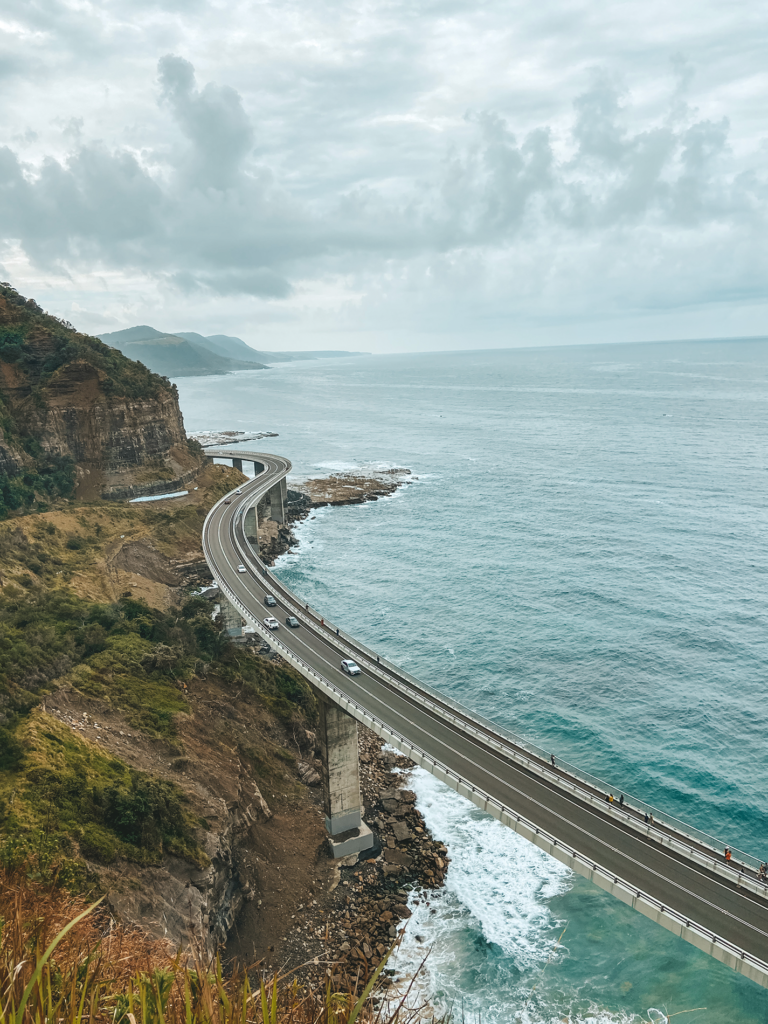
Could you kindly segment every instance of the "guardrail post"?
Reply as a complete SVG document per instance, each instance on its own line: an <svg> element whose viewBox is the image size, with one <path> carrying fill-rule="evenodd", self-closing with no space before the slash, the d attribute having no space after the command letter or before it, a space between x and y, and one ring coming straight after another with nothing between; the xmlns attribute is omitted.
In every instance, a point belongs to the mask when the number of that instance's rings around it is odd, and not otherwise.
<svg viewBox="0 0 768 1024"><path fill-rule="evenodd" d="M323 766L323 783L326 827L329 833L331 849L334 857L341 857L370 848L375 842L372 832L362 820L362 803L360 794L357 721L337 705L324 698L319 698L319 734Z"/></svg>

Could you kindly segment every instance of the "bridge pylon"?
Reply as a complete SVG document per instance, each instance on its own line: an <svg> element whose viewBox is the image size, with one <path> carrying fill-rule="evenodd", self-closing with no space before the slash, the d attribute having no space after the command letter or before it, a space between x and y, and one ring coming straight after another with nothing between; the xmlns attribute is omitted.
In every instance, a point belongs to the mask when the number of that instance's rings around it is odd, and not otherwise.
<svg viewBox="0 0 768 1024"><path fill-rule="evenodd" d="M319 708L319 730L322 764L325 822L332 854L338 858L370 849L376 842L372 832L362 819L363 806L360 793L357 721L336 705L316 692Z"/></svg>
<svg viewBox="0 0 768 1024"><path fill-rule="evenodd" d="M242 637L243 620L240 613L221 592L219 598L220 611L225 631L231 637Z"/></svg>
<svg viewBox="0 0 768 1024"><path fill-rule="evenodd" d="M287 489L285 477L270 488L268 494L268 498L270 505L270 518L274 521L280 523L285 523L285 504L287 497Z"/></svg>
<svg viewBox="0 0 768 1024"><path fill-rule="evenodd" d="M255 550L257 555L259 554L258 541L258 514L256 504L246 510L243 525L246 538Z"/></svg>

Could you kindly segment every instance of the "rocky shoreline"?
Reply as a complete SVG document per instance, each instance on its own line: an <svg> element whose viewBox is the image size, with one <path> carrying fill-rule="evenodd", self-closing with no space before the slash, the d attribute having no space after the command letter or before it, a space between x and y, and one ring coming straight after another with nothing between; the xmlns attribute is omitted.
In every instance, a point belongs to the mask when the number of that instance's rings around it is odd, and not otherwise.
<svg viewBox="0 0 768 1024"><path fill-rule="evenodd" d="M296 484L288 489L285 510L286 524L278 524L269 519L259 519L259 551L261 559L268 565L273 565L275 560L299 543L291 527L310 517L314 509L329 506L359 505L392 495L401 487L418 480L408 468L395 468L368 474L338 474L325 478L310 479Z"/></svg>
<svg viewBox="0 0 768 1024"><path fill-rule="evenodd" d="M266 959L259 964L259 970L287 972L295 971L303 982L327 979L338 989L364 984L402 933L411 912L407 901L428 899L430 891L442 886L449 864L446 846L431 836L415 803L415 794L403 786L414 763L397 752L382 749L382 742L373 732L359 727L359 746L361 785L365 809L364 818L379 841L372 851L333 862L328 886L318 886L311 901L297 908L293 925L280 942L270 946ZM299 772L306 785L320 787L319 761L300 763ZM400 981L394 968L385 968L380 982L384 990ZM318 864L330 856L325 843L317 853ZM230 953L242 955L242 950L230 947ZM246 934L242 923L237 924L241 933Z"/></svg>
<svg viewBox="0 0 768 1024"><path fill-rule="evenodd" d="M327 477L307 480L296 485L298 491L309 498L311 508L360 504L391 495L400 487L419 478L413 477L410 469L402 468L391 468L366 474L354 473L344 473L334 474Z"/></svg>
<svg viewBox="0 0 768 1024"><path fill-rule="evenodd" d="M449 862L446 846L430 834L415 803L415 794L407 788L407 775L415 763L395 751L383 749L381 740L372 732L359 725L359 759L364 818L378 840L372 851L331 862L326 842L321 842L315 853L316 882L291 916L291 925L277 941L264 948L258 938L264 927L259 918L260 899L245 907L234 936L227 945L228 958L250 963L258 952L258 971L295 972L304 983L329 979L338 989L363 985L401 935L411 914L408 903L428 899L429 892L443 885ZM260 517L260 557L269 565L299 542L291 527L309 518L316 507L360 504L393 494L400 487L415 481L410 470L398 468L367 475L345 474L298 483L288 490L284 525ZM308 788L319 811L321 802L321 764L318 758L305 757L296 767L302 783ZM398 983L395 969L387 967L380 981L383 990ZM244 642L261 647L265 656L280 660L255 637Z"/></svg>

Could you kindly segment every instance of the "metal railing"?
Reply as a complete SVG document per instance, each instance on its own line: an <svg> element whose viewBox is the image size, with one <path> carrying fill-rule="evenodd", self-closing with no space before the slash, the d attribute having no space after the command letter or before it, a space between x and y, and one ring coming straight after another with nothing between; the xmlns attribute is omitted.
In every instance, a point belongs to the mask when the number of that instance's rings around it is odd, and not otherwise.
<svg viewBox="0 0 768 1024"><path fill-rule="evenodd" d="M240 612L271 644L280 649L287 661L298 665L320 688L333 694L338 703L354 709L358 718L372 723L411 758L426 761L449 779L455 779L456 785L451 787L457 790L462 786L477 798L473 801L502 821L504 816L565 854L585 869L582 873L589 875L596 873L610 885L619 886L635 900L639 901L670 918L686 929L729 952L738 960L750 964L762 974L768 974L768 964L665 904L644 890L632 885L622 878L558 839L483 790L467 782L456 772L389 726L293 652L258 620L256 616L240 601L229 587L208 549L205 556L226 597ZM767 933L750 925L726 911L721 911L733 920L768 937ZM697 895L678 885L681 890L693 896ZM582 830L596 842L602 841Z"/></svg>
<svg viewBox="0 0 768 1024"><path fill-rule="evenodd" d="M634 829L707 866L722 875L765 896L768 886L756 877L761 861L752 855L729 845L733 860L727 864L722 854L726 844L676 817L626 792L624 806L606 803L606 794L620 790L608 786L602 779L558 757L555 771L550 764L550 753L538 745L472 711L457 701L417 679L342 630L327 622L321 614L302 601L267 569L244 538L242 543L237 535L237 525L245 508L254 502L252 495L239 502L233 520L235 545L244 561L255 565L265 584L292 607L292 613L315 629L325 631L326 638L347 654L360 656L360 651L368 660L366 670L420 702L429 704L433 710L465 731L469 730L485 743L563 789L609 813ZM265 464L263 471L243 487L259 490L259 477L268 472ZM265 458L264 454L242 451L242 457L255 456L261 463ZM290 471L290 462L278 457L285 470L282 475ZM653 824L638 817L646 814L653 817ZM698 851L680 839L696 842ZM755 877L745 876L744 869L755 871ZM270 633L271 642L285 646Z"/></svg>

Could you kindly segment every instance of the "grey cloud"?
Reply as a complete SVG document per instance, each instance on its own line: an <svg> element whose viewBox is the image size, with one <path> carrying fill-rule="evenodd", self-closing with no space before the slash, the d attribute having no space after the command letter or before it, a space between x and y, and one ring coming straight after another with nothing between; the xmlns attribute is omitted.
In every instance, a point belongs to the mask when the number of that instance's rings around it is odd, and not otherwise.
<svg viewBox="0 0 768 1024"><path fill-rule="evenodd" d="M419 48L413 37L402 54L378 54L368 39L350 64L323 72L317 63L308 77L322 95L325 117L310 127L315 111L292 70L296 124L266 125L263 102L247 102L230 84L198 83L192 62L169 54L158 62L159 108L146 114L159 119L150 132L132 128L131 145L89 141L90 119L71 118L70 153L24 161L11 146L0 150L0 218L6 238L17 239L35 266L84 273L101 267L153 278L160 289L208 300L235 296L290 301L300 282L321 282L335 275L385 309L395 309L390 287L397 289L403 318L423 292L422 317L431 300L451 311L461 294L467 295L466 308L500 317L527 304L531 310L550 287L559 302L586 302L605 285L614 295L601 302L690 303L712 291L714 264L673 284L655 271L640 284L636 268L681 264L708 230L728 230L745 266L756 249L768 199L765 177L754 168L742 172L731 151L729 121L696 116L681 100L690 85L690 70L681 63L666 106L652 118L637 115L630 92L610 74L597 74L575 100L570 119L520 128L514 113L488 107L461 119L457 110L439 131L410 122L371 126L365 121L392 109L375 95L379 84L404 71L389 93L404 103L409 90L424 88L425 69L404 70ZM754 268L744 280L751 295L764 294L760 273ZM353 87L368 54L372 77L357 91ZM733 284L724 281L718 294L734 295Z"/></svg>
<svg viewBox="0 0 768 1024"><path fill-rule="evenodd" d="M192 145L192 154L189 166L192 179L198 185L225 189L233 184L245 158L253 144L253 128L244 110L240 95L230 87L209 83L199 92L196 87L195 74L192 64L179 56L165 55L158 64L161 87L161 99L169 106L177 123Z"/></svg>
<svg viewBox="0 0 768 1024"><path fill-rule="evenodd" d="M20 238L30 257L44 267L71 259L77 263L82 260L126 258L130 246L154 233L157 209L162 200L160 189L142 169L132 154L121 151L114 153L97 144L80 147L65 164L48 157L35 171L23 165L8 147L0 148L0 215L8 236Z"/></svg>
<svg viewBox="0 0 768 1024"><path fill-rule="evenodd" d="M183 293L190 294L206 290L217 296L248 295L259 298L276 299L284 299L294 292L290 282L269 267L256 267L245 270L235 270L219 273L195 273L184 271L171 275L170 282Z"/></svg>

